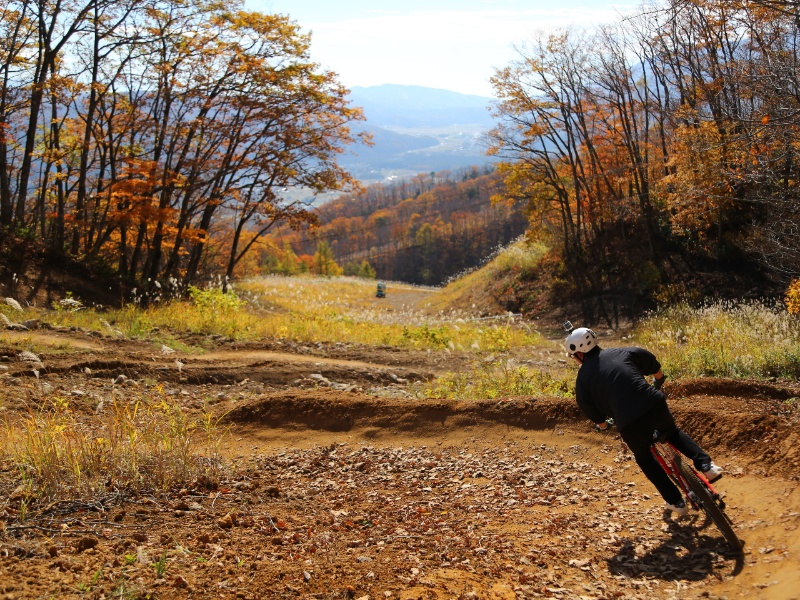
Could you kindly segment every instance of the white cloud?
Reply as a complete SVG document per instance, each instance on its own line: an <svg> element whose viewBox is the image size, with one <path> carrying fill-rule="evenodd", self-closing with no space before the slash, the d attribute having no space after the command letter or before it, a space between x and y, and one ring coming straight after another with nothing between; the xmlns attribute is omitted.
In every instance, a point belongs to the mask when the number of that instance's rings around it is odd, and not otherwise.
<svg viewBox="0 0 800 600"><path fill-rule="evenodd" d="M413 10L403 13L378 9L362 12L356 17L319 20L298 21L303 29L312 32L312 58L326 68L339 73L341 82L348 86L366 86L393 83L434 87L487 96L493 94L489 80L495 69L504 67L517 57L513 47L528 39L537 31L569 26L589 28L598 24L617 21L620 13L628 12L633 6L604 4L587 0L580 7L563 0L560 5L525 9L491 8L492 3L484 3L480 10Z"/></svg>

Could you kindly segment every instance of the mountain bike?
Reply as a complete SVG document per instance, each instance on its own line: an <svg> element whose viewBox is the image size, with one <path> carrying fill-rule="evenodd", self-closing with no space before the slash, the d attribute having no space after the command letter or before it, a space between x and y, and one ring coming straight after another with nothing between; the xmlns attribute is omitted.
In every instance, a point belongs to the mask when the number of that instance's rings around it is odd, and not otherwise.
<svg viewBox="0 0 800 600"><path fill-rule="evenodd" d="M696 510L702 509L714 523L723 535L731 549L738 552L742 550L744 543L734 531L732 522L725 512L725 501L706 478L685 461L675 446L666 440L664 435L656 430L653 435L653 443L651 447L651 452L664 470L683 493L690 505Z"/></svg>

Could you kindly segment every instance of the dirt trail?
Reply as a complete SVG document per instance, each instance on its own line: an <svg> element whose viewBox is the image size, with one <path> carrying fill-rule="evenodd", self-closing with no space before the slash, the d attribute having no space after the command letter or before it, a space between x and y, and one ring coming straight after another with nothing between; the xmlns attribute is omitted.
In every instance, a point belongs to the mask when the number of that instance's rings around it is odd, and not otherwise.
<svg viewBox="0 0 800 600"><path fill-rule="evenodd" d="M9 341L18 343L22 342L35 344L52 348L68 348L95 351L103 351L106 346L102 343L83 336L78 337L72 332L63 334L34 331L25 332L21 331L7 331L2 333L2 336Z"/></svg>
<svg viewBox="0 0 800 600"><path fill-rule="evenodd" d="M286 352L258 351L227 351L221 352L217 351L197 356L186 360L187 367L191 368L193 364L213 362L238 363L243 366L250 366L254 362L258 363L269 362L296 363L312 363L318 366L329 365L335 367L344 367L373 370L380 370L391 369L398 366L358 360L337 359L328 357L300 355Z"/></svg>
<svg viewBox="0 0 800 600"><path fill-rule="evenodd" d="M224 447L229 456L240 459L284 455L290 447L301 455L317 456L332 452L353 457L342 478L362 470L367 450L398 456L411 452L407 474L410 489L419 489L434 464L441 469L459 485L496 496L496 487L507 486L501 498L513 497L513 510L491 509L495 500L473 496L457 510L445 505L455 499L446 491L434 501L437 487L431 486L429 499L449 515L434 527L474 521L474 510L490 513L482 523L484 537L499 536L509 547L496 555L506 573L489 577L458 577L440 566L424 584L428 598L460 597L464 589L475 591L478 598L530 597L639 598L797 598L800 584L800 498L794 454L778 458L757 438L741 444L743 432L760 416L736 416L737 402L728 397L702 399L704 417L711 415L718 425L728 416L726 442L708 447L728 472L717 486L727 497L728 511L746 544L744 556L727 555L719 532L697 515L676 524L662 514L663 503L640 472L617 435L589 434L569 403L557 399L467 403L444 402L416 404L406 401L378 402L289 392L266 402L256 401L231 413L234 437ZM673 402L677 417L694 433L697 420L692 395ZM356 513L369 505L369 494L382 496L384 485L381 481L361 482L363 505L348 497ZM323 467L335 464L316 458L320 476L337 478ZM548 557L530 572L531 555ZM549 535L537 535L543 521L550 520ZM464 466L462 457L491 458ZM524 584L528 580L551 583L540 588ZM370 507L386 518L392 509ZM414 598L416 591L399 597ZM789 436L793 446L800 440Z"/></svg>
<svg viewBox="0 0 800 600"><path fill-rule="evenodd" d="M67 332L46 332L57 340L41 357L39 376L0 339L0 408L7 419L57 393L89 413L116 391L163 390L193 411L209 405L225 417L229 432L221 447L231 464L221 481L198 481L184 489L146 498L107 493L94 503L46 507L30 504L28 524L19 524L20 499L14 495L15 470L0 471L0 572L0 599L66 597L159 597L439 599L584 598L759 598L781 600L800 597L800 526L798 386L789 384L711 380L670 382L668 392L677 419L728 471L718 487L726 494L730 514L746 544L743 556L729 554L720 535L696 515L681 523L664 518L660 502L616 436L592 433L569 399L524 397L472 402L418 400L407 396L405 381L424 380L440 370L458 368L464 357L339 345L310 347L272 343L221 346L202 356L162 352L158 346ZM163 578L154 566L163 556Z"/></svg>

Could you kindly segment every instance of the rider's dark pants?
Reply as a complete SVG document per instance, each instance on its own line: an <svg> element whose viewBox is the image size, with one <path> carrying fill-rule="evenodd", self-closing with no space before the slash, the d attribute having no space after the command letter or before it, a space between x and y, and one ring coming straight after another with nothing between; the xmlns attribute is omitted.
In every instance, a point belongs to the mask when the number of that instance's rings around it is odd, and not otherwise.
<svg viewBox="0 0 800 600"><path fill-rule="evenodd" d="M693 461L695 468L701 470L702 466L712 461L709 455L702 450L697 443L677 426L665 401L626 427L620 433L623 440L633 453L637 463L645 475L655 486L666 502L674 505L682 502L682 494L664 471L651 452L652 437L655 429L666 435L666 439L670 442L683 454Z"/></svg>

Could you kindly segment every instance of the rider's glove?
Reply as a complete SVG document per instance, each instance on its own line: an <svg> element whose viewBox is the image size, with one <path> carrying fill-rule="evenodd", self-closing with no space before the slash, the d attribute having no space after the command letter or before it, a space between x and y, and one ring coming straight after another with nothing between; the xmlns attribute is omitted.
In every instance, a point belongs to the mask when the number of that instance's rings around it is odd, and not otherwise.
<svg viewBox="0 0 800 600"><path fill-rule="evenodd" d="M655 389L658 390L661 388L666 378L667 377L663 375L661 379L654 379L653 384L652 384Z"/></svg>

